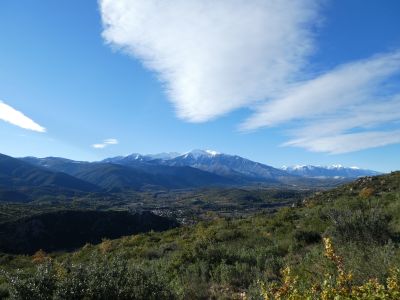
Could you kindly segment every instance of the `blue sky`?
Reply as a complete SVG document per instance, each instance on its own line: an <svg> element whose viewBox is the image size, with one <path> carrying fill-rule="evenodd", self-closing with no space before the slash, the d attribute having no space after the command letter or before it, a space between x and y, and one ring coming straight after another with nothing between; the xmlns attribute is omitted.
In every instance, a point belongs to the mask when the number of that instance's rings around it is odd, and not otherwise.
<svg viewBox="0 0 400 300"><path fill-rule="evenodd" d="M380 0L294 1L292 5L271 1L255 0L252 6L241 0L213 2L209 1L169 1L167 7L159 1L121 1L121 8L115 1L47 0L38 1L2 0L0 4L0 102L0 152L14 156L59 156L84 160L94 160L133 153L183 152L198 148L236 154L271 165L314 164L326 165L336 163L385 171L400 169L399 83L400 65L400 2L396 0Z"/></svg>

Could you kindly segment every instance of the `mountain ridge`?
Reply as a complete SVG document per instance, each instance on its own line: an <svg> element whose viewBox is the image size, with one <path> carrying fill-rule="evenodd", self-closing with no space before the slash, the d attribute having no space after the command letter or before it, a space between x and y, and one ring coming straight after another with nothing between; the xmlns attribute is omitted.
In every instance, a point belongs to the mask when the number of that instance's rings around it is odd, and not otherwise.
<svg viewBox="0 0 400 300"><path fill-rule="evenodd" d="M305 177L316 178L324 178L328 177L335 178L357 178L367 176L373 176L383 174L373 170L366 169L362 169L354 166L350 167L346 167L339 164L329 165L331 166L309 165L303 165L285 166L281 168L291 174Z"/></svg>
<svg viewBox="0 0 400 300"><path fill-rule="evenodd" d="M172 189L183 188L191 188L203 186L224 185L231 185L235 183L231 180L199 169L186 166L180 167L153 164L144 159L139 159L138 155L135 155L136 159L132 159L132 156L123 157L117 158L124 162L122 163L114 162L115 158L111 160L106 160L95 162L90 162L74 161L62 158L57 158L53 157L43 158L26 157L20 159L31 163L38 166L49 168L50 170L63 172L101 187L107 190L116 190L130 189L139 190L147 187Z"/></svg>
<svg viewBox="0 0 400 300"><path fill-rule="evenodd" d="M124 164L131 164L137 161L179 166L185 165L190 166L221 175L226 175L230 172L234 176L242 174L255 178L262 179L271 178L265 172L266 170L273 171L275 176L285 176L292 175L313 178L333 178L337 177L344 178L356 178L362 176L372 176L382 174L381 172L355 167L346 167L339 164L330 166L308 165L299 165L279 168L255 161L236 155L227 154L212 150L207 150L195 149L179 155L174 151L174 158L159 158L163 155L150 155L135 153L125 156L120 156L112 158L108 158L102 161L108 161L112 160L113 163ZM250 172L248 169L246 173L238 167L228 166L217 165L217 163L211 164L210 161L220 160L222 158L241 161L244 164L253 164L253 168L265 169L263 173L261 170ZM311 173L311 170L320 170L321 173L324 169L331 170L321 175ZM279 172L284 170L286 173ZM307 174L306 169L309 169ZM302 167L303 171L300 170Z"/></svg>
<svg viewBox="0 0 400 300"><path fill-rule="evenodd" d="M69 175L63 172L52 171L6 155L0 154L0 186L2 189L39 187L89 192L95 191L99 189L98 187L90 183Z"/></svg>

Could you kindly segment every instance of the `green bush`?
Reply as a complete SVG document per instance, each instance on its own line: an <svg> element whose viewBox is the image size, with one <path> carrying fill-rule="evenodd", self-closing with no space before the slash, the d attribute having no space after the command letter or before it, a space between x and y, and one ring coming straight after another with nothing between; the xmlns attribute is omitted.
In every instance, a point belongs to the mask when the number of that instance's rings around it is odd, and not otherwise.
<svg viewBox="0 0 400 300"><path fill-rule="evenodd" d="M378 209L362 210L359 209L355 210L332 210L330 215L332 220L332 226L328 229L327 234L332 236L337 242L357 242L369 244L372 243L377 243L382 244L388 241L392 235L390 228L390 223L391 219L389 215Z"/></svg>
<svg viewBox="0 0 400 300"><path fill-rule="evenodd" d="M45 300L49 300L53 299L53 294L57 286L56 281L55 273L52 265L49 261L37 267L35 272L32 276L26 275L28 274L18 273L14 276L10 275L7 275L7 279L9 280L9 291L11 299L26 300L36 299Z"/></svg>
<svg viewBox="0 0 400 300"><path fill-rule="evenodd" d="M125 260L118 257L96 256L89 263L75 265L70 263L62 264L54 263L50 261L38 266L35 273L31 276L25 276L21 274L12 275L8 275L10 290L10 295L12 299L80 299L174 299L174 296L168 287L168 284L162 280L161 276L151 269L128 264Z"/></svg>

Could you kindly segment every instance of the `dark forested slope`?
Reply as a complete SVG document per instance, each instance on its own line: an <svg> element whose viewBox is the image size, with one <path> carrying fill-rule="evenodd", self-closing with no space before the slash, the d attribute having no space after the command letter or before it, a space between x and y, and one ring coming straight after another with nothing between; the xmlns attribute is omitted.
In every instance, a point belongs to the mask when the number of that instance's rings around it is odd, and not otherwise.
<svg viewBox="0 0 400 300"><path fill-rule="evenodd" d="M74 249L88 243L99 243L104 238L114 239L122 236L145 232L152 230L157 231L165 230L178 226L177 222L166 218L155 215L149 212L131 214L125 211L93 211L89 210L79 211L67 210L44 213L18 219L0 224L0 251L12 253L32 253L40 249L47 251L70 250Z"/></svg>

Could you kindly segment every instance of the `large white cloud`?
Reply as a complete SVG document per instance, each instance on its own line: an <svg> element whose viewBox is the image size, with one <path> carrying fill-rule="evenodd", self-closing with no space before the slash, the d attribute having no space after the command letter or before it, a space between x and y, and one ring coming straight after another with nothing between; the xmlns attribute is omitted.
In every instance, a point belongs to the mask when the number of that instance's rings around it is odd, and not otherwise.
<svg viewBox="0 0 400 300"><path fill-rule="evenodd" d="M100 0L100 6L104 27L103 36L107 42L124 50L143 61L147 67L157 72L160 78L165 84L166 90L180 117L193 122L205 121L235 109L278 94L299 76L306 58L314 48L311 27L318 22L318 0L293 0L289 1L275 0L168 0Z"/></svg>
<svg viewBox="0 0 400 300"><path fill-rule="evenodd" d="M311 66L310 55L317 47L314 30L320 21L320 5L324 0L171 0L99 0L104 27L103 36L107 42L142 61L146 67L156 72L163 83L169 98L175 106L178 116L192 122L206 121L238 108L247 107L254 111L239 127L243 130L252 130L264 127L283 125L288 129L289 141L283 145L307 148L311 151L340 153L360 150L399 142L400 96L398 77L400 73L400 51L394 51L343 64L317 75L308 72Z"/></svg>
<svg viewBox="0 0 400 300"><path fill-rule="evenodd" d="M8 105L2 101L0 101L0 120L2 120L9 123L22 128L25 129L34 131L39 132L45 132L46 130L45 128L41 126L21 112Z"/></svg>

